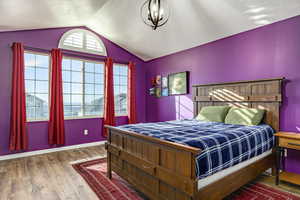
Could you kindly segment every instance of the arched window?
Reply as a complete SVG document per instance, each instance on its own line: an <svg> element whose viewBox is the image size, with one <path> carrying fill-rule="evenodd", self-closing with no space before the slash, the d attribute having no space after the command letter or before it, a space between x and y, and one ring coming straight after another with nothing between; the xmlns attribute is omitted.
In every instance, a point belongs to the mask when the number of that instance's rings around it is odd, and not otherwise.
<svg viewBox="0 0 300 200"><path fill-rule="evenodd" d="M105 46L104 45L100 38L95 34L90 31L83 29L73 29L71 30L66 32L61 38L59 42L59 48L64 49L94 54L105 56L107 55Z"/></svg>

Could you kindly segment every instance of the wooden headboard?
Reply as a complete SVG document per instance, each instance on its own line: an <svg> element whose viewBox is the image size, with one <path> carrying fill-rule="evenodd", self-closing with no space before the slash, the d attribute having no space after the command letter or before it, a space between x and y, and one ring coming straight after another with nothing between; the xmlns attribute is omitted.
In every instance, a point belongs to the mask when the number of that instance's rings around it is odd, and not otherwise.
<svg viewBox="0 0 300 200"><path fill-rule="evenodd" d="M195 85L194 84L193 89L194 115L196 116L199 112L203 106L224 105L234 106L239 107L256 108L263 109L267 111L264 118L264 122L270 125L277 131L279 131L280 106L282 99L282 82L285 78L275 78L273 79L267 79L247 81L232 82L211 84Z"/></svg>

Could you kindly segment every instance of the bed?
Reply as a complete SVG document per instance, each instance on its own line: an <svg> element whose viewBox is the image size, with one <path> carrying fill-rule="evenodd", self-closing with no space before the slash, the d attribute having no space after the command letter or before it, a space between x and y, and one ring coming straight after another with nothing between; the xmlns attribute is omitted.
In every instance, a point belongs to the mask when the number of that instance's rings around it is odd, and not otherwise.
<svg viewBox="0 0 300 200"><path fill-rule="evenodd" d="M270 79L200 85L193 86L193 92L194 114L197 115L203 106L216 105L224 105L264 109L267 111L264 118L264 123L256 127L240 127L212 122L206 123L195 120L186 120L165 122L150 124L127 125L119 127L107 126L109 138L106 145L108 162L108 177L111 178L112 170L119 175L151 199L193 200L197 199L221 199L253 179L266 170L275 166L275 156L272 147L274 143L273 132L279 130L279 116L281 100L281 87L283 78ZM259 135L264 138L259 153L252 148L249 142L249 153L243 152L241 156L237 155L234 159L229 159L224 161L216 156L204 156L211 153L203 144L197 144L197 136L191 133L199 132L199 126L203 135L213 134L221 136L225 133L230 134L240 132L243 137L251 137ZM223 129L216 134L215 129ZM206 162L208 158L215 161ZM258 133L250 135L253 131ZM160 133L163 128L163 134Z"/></svg>

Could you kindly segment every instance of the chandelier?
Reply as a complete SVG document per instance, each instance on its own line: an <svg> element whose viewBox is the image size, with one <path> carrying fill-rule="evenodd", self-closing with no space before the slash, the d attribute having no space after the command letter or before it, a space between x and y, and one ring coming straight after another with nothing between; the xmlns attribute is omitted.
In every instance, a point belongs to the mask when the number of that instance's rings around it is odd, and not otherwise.
<svg viewBox="0 0 300 200"><path fill-rule="evenodd" d="M141 16L145 24L151 27L152 27L153 30L156 30L158 26L159 27L162 26L167 23L170 13L169 8L165 0L146 0L143 4L141 8Z"/></svg>

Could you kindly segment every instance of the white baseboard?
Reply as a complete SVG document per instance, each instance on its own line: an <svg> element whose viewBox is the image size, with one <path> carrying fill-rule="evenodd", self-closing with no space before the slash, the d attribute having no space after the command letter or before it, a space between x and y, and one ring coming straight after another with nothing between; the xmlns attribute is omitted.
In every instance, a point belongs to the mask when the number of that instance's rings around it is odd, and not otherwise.
<svg viewBox="0 0 300 200"><path fill-rule="evenodd" d="M1 156L0 157L0 161L14 159L19 158L32 156L44 154L55 152L68 150L81 148L95 146L101 145L105 144L106 140L105 141L95 142L82 144L76 145L67 146L63 147L54 148L42 150L38 150L29 152L20 153L12 154Z"/></svg>

